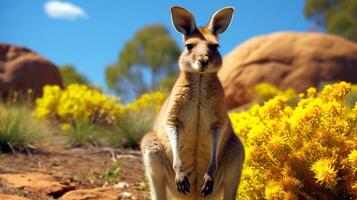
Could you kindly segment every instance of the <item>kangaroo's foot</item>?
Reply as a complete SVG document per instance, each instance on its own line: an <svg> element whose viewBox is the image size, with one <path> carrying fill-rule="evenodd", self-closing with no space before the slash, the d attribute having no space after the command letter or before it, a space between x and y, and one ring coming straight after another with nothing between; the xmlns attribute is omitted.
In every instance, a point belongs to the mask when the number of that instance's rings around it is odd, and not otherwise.
<svg viewBox="0 0 357 200"><path fill-rule="evenodd" d="M141 143L141 147L143 152L143 158L145 169L149 184L151 193L151 200L167 200L167 196L166 191L167 183L164 177L166 168L165 167L165 162L167 162L167 158L165 156L164 151L161 147L161 145L156 136L154 132L149 132L151 133L146 134L143 139Z"/></svg>

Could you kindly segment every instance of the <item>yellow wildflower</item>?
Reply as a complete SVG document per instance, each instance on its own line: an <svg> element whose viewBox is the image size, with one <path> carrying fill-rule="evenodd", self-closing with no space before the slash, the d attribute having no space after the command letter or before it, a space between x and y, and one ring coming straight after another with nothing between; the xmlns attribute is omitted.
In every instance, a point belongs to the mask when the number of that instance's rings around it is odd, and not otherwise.
<svg viewBox="0 0 357 200"><path fill-rule="evenodd" d="M307 89L307 97L312 98L316 97L317 92L316 88L312 87L311 87Z"/></svg>
<svg viewBox="0 0 357 200"><path fill-rule="evenodd" d="M63 123L61 127L64 132L68 132L66 131L70 130L71 126L69 123L64 123L64 125Z"/></svg>
<svg viewBox="0 0 357 200"><path fill-rule="evenodd" d="M337 170L334 169L333 165L334 161L331 159L320 159L313 164L311 168L312 170L315 174L315 178L316 178L318 182L328 184L336 184L336 179L335 179L337 175Z"/></svg>
<svg viewBox="0 0 357 200"><path fill-rule="evenodd" d="M283 189L279 183L280 182L272 181L270 182L269 182L265 190L265 198L268 200L281 200L285 198L286 194L286 193Z"/></svg>
<svg viewBox="0 0 357 200"><path fill-rule="evenodd" d="M327 100L331 100L333 99L338 100L342 100L342 98L346 96L351 89L351 85L348 83L343 81L338 83L337 83L324 86L324 87L320 94L321 97Z"/></svg>
<svg viewBox="0 0 357 200"><path fill-rule="evenodd" d="M356 149L352 151L351 152L348 156L348 159L350 163L352 166L357 168L357 151Z"/></svg>

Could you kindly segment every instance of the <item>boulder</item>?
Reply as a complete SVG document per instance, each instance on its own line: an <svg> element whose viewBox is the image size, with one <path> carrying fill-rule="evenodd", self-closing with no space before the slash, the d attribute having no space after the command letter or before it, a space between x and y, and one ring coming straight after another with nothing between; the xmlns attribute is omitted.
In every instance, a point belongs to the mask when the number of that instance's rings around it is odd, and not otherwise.
<svg viewBox="0 0 357 200"><path fill-rule="evenodd" d="M299 92L303 92L308 88L312 86L317 86L322 82L346 81L356 83L357 81L357 44L341 37L327 34L317 33L308 33L282 32L256 37L251 39L239 46L227 55L224 59L222 68L219 73L219 77L222 83L226 93L226 102L229 109L237 107L252 101L254 97L252 93L252 89L257 83L266 82L273 84L282 89L292 88Z"/></svg>
<svg viewBox="0 0 357 200"><path fill-rule="evenodd" d="M52 63L43 57L32 51L28 49L23 47L5 44L0 43L0 93L2 97L7 96L11 92L27 93L29 89L31 89L35 97L41 96L43 86L48 85L58 85L62 87L62 80L58 68Z"/></svg>

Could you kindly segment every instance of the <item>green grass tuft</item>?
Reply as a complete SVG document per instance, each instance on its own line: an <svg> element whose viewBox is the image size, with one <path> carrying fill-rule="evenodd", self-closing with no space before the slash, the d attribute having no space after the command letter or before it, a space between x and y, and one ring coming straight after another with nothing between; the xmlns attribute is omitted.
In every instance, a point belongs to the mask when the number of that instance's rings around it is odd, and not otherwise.
<svg viewBox="0 0 357 200"><path fill-rule="evenodd" d="M108 141L110 145L116 147L120 146L128 148L139 149L139 143L141 139L145 134L151 130L155 117L155 113L149 110L144 110L140 112L131 112L129 113L119 121L113 131L109 134Z"/></svg>
<svg viewBox="0 0 357 200"><path fill-rule="evenodd" d="M75 122L70 125L70 126L69 130L65 131L64 135L65 134L67 138L67 142L70 146L74 147L87 146L99 146L102 144L101 140L102 138L105 134L106 130L95 124L93 124L89 122Z"/></svg>
<svg viewBox="0 0 357 200"><path fill-rule="evenodd" d="M105 184L108 184L113 182L118 178L120 170L120 165L119 161L114 161L112 164L112 165L111 169L106 172L103 176L103 178L105 182Z"/></svg>
<svg viewBox="0 0 357 200"><path fill-rule="evenodd" d="M14 104L0 103L0 152L12 152L25 150L33 147L40 142L43 137L49 130L47 125L45 121L41 121L34 118L31 110L28 106L19 104Z"/></svg>

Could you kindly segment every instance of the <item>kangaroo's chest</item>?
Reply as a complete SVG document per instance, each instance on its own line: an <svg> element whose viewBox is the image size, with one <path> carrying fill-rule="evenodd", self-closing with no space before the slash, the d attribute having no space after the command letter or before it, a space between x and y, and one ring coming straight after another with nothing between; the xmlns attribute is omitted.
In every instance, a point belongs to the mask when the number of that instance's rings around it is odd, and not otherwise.
<svg viewBox="0 0 357 200"><path fill-rule="evenodd" d="M217 119L215 111L214 100L215 97L211 96L209 90L207 82L205 80L201 80L201 82L194 85L195 87L190 88L190 92L185 101L182 105L178 117L181 125L179 132L180 156L184 166L184 168L188 174L192 174L191 178L198 177L202 177L204 172L206 171L209 163L211 151L211 129L212 125Z"/></svg>
<svg viewBox="0 0 357 200"><path fill-rule="evenodd" d="M179 129L178 131L179 155L182 162L184 171L188 174L190 183L197 186L197 190L200 186L204 173L207 171L211 155L211 140L212 136L211 129L219 123L222 118L222 114L224 106L224 101L221 100L224 98L223 90L219 81L215 74L213 75L207 75L204 77L194 75L180 76L180 77L170 97L166 112L167 119L175 121L178 125ZM172 151L167 137L163 137L168 150L167 156L172 160Z"/></svg>
<svg viewBox="0 0 357 200"><path fill-rule="evenodd" d="M214 102L214 97L209 95L209 90L207 81L203 79L198 80L194 87L190 88L188 96L184 103L182 105L179 114L179 120L182 124L182 131L187 132L186 136L195 138L198 136L208 135L212 124L217 118L215 113Z"/></svg>
<svg viewBox="0 0 357 200"><path fill-rule="evenodd" d="M191 99L191 100L183 105L179 115L179 120L182 124L182 131L186 131L190 132L190 136L196 136L208 134L207 130L208 131L216 117L214 111L214 110L209 100L207 100Z"/></svg>

